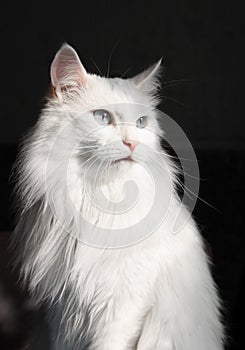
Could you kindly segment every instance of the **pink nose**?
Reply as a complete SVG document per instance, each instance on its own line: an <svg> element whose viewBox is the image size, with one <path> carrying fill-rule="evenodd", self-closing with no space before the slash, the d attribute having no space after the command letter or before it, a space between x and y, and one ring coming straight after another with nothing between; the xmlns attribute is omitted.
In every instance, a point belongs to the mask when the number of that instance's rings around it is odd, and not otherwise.
<svg viewBox="0 0 245 350"><path fill-rule="evenodd" d="M137 145L138 145L139 141L133 140L123 140L123 144L127 146L130 150L132 153Z"/></svg>

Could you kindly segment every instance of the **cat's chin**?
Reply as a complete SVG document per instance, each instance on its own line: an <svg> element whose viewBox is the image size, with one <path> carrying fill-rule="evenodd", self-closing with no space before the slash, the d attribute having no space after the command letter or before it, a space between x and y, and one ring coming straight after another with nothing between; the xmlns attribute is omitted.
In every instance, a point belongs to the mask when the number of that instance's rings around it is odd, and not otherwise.
<svg viewBox="0 0 245 350"><path fill-rule="evenodd" d="M111 165L112 166L119 171L125 170L124 171L130 168L135 162L135 160L130 157L125 157L127 158L123 158L113 161Z"/></svg>

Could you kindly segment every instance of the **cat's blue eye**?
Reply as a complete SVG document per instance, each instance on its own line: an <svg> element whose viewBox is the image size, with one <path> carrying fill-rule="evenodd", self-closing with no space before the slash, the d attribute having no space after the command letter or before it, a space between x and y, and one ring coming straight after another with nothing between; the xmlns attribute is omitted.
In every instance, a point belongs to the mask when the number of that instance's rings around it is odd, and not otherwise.
<svg viewBox="0 0 245 350"><path fill-rule="evenodd" d="M145 116L141 116L143 117L138 118L136 122L136 127L140 128L144 128L147 124L148 118Z"/></svg>
<svg viewBox="0 0 245 350"><path fill-rule="evenodd" d="M93 114L96 121L101 125L107 125L111 123L112 122L112 118L111 114L107 111L102 109L97 110L93 111Z"/></svg>

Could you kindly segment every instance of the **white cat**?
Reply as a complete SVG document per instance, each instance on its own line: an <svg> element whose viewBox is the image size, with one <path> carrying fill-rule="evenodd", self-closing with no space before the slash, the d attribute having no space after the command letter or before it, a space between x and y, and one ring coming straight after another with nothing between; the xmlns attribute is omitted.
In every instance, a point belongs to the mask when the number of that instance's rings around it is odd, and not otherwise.
<svg viewBox="0 0 245 350"><path fill-rule="evenodd" d="M57 53L51 67L52 95L48 100L35 127L24 142L17 166L18 175L17 188L21 203L18 223L15 232L15 237L18 244L23 277L28 281L30 290L38 302L47 302L50 306L49 315L54 337L53 349L128 350L223 350L223 329L220 319L220 307L216 289L209 270L209 264L198 229L192 219L187 220L188 212L181 204L175 191L176 169L160 146L161 131L158 124L156 106L160 62L132 79L107 78L87 73L73 48L66 44ZM178 233L174 232L176 214L183 225Z"/></svg>

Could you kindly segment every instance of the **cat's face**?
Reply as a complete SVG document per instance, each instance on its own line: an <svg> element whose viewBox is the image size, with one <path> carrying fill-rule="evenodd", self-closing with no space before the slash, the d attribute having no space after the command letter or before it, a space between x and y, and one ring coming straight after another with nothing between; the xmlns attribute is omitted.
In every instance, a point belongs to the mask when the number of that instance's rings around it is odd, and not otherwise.
<svg viewBox="0 0 245 350"><path fill-rule="evenodd" d="M157 113L155 109L157 102L155 95L160 62L146 71L131 79L111 78L106 78L86 73L75 51L69 45L64 45L57 54L51 66L51 78L54 91L52 101L59 111L58 118L55 123L64 126L69 118L69 126L67 126L67 132L75 150L75 154L81 161L96 167L103 163L112 170L122 171L127 169L137 162L146 162L152 156L151 151L159 150L159 137L161 133L157 120Z"/></svg>

